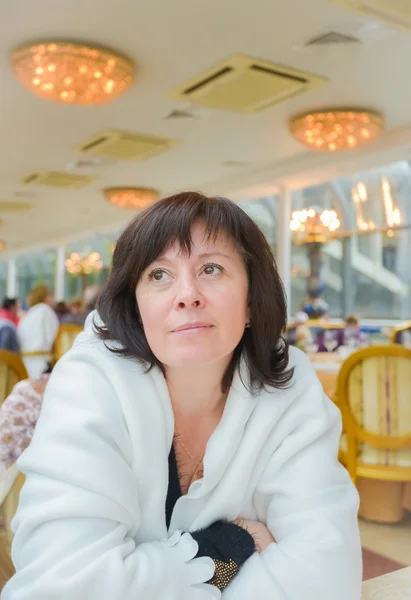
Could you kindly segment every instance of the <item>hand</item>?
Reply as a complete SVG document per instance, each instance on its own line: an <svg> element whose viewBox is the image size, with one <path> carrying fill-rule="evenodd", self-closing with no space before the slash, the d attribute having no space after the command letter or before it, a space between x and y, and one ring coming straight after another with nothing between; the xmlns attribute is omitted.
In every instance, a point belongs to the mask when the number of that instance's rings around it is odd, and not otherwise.
<svg viewBox="0 0 411 600"><path fill-rule="evenodd" d="M276 541L270 532L266 525L258 521L249 520L241 519L237 519L235 522L236 524L245 529L252 535L255 541L256 547L256 551L260 553L264 551L267 546Z"/></svg>

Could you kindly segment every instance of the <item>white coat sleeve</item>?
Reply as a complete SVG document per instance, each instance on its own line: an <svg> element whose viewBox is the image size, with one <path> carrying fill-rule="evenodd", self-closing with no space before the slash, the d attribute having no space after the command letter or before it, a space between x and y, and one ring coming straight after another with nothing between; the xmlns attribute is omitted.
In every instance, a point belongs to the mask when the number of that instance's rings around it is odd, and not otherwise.
<svg viewBox="0 0 411 600"><path fill-rule="evenodd" d="M205 583L214 575L214 562L208 558L195 558L199 546L189 534L177 534L169 539L136 544L135 537L140 521L137 477L131 468L131 444L122 412L109 381L96 365L72 358L70 353L59 362L49 380L40 417L30 446L19 460L19 467L26 477L13 527L15 533L12 554L17 573L3 589L2 600L211 600L220 598L221 594L217 588Z"/></svg>
<svg viewBox="0 0 411 600"><path fill-rule="evenodd" d="M251 598L262 600L293 600L361 600L362 559L357 517L358 509L358 494L347 472L337 460L341 428L341 417L338 408L325 396L317 377L313 374L302 386L303 390L293 407L288 426L288 433L272 455L258 486L254 501L259 520L266 523L276 542L268 546L262 554L253 554L222 595L224 600L245 600Z"/></svg>

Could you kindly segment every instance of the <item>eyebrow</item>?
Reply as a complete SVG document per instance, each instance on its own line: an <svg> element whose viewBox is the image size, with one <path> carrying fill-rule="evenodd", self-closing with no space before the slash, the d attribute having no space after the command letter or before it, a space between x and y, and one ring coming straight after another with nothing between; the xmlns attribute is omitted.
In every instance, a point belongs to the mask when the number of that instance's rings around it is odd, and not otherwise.
<svg viewBox="0 0 411 600"><path fill-rule="evenodd" d="M211 252L207 253L203 253L198 256L199 259L209 258L213 256L220 256L229 260L232 260L232 257L224 253L218 252Z"/></svg>
<svg viewBox="0 0 411 600"><path fill-rule="evenodd" d="M228 260L232 261L232 257L228 255L221 252L210 252L206 253L203 253L199 255L198 254L198 259L202 260L208 258L210 258L214 256L220 256L227 259ZM163 256L159 256L158 258L153 261L153 263L164 262L168 263L169 265L172 261L171 260Z"/></svg>

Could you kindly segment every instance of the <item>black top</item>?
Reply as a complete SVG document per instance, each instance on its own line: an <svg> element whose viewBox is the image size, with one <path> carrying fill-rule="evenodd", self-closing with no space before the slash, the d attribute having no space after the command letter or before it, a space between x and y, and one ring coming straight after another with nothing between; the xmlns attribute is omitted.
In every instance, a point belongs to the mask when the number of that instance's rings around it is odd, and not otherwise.
<svg viewBox="0 0 411 600"><path fill-rule="evenodd" d="M172 513L175 505L177 501L182 495L179 478L177 464L176 456L175 452L174 445L172 445L168 460L169 474L169 483L167 496L166 501L166 524L168 529L170 525Z"/></svg>

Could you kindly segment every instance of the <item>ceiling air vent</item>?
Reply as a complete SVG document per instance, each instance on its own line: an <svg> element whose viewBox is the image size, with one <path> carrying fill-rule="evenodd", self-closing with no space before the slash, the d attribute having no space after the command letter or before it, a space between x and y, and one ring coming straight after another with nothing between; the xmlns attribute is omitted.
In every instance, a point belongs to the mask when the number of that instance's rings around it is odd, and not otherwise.
<svg viewBox="0 0 411 600"><path fill-rule="evenodd" d="M25 212L31 209L33 205L29 203L25 202L16 202L0 201L0 213L20 213Z"/></svg>
<svg viewBox="0 0 411 600"><path fill-rule="evenodd" d="M357 43L361 42L357 38L335 32L328 32L328 33L318 36L308 41L306 44L307 47L318 46L324 46Z"/></svg>
<svg viewBox="0 0 411 600"><path fill-rule="evenodd" d="M112 158L120 160L126 160L139 161L148 159L167 151L181 143L179 141L163 138L159 138L152 136L136 134L129 132L114 130L105 130L88 140L80 146L75 149L76 152L87 153L105 158Z"/></svg>
<svg viewBox="0 0 411 600"><path fill-rule="evenodd" d="M226 110L241 113L253 113L267 108L272 105L280 103L295 95L309 91L326 82L326 79L320 77L266 61L241 55L235 55L189 81L183 86L170 93L170 97L182 101L205 106L211 108Z"/></svg>
<svg viewBox="0 0 411 600"><path fill-rule="evenodd" d="M56 188L67 189L77 189L85 186L96 178L89 176L76 175L64 172L44 171L40 171L38 172L32 173L23 178L24 179L20 182L26 185L39 185Z"/></svg>
<svg viewBox="0 0 411 600"><path fill-rule="evenodd" d="M191 111L185 110L175 109L177 110L173 110L165 116L165 119L181 119L198 118L199 115L196 114Z"/></svg>
<svg viewBox="0 0 411 600"><path fill-rule="evenodd" d="M411 0L328 0L332 3L348 9L356 11L369 18L378 19L383 21L389 24L408 29L411 29Z"/></svg>

